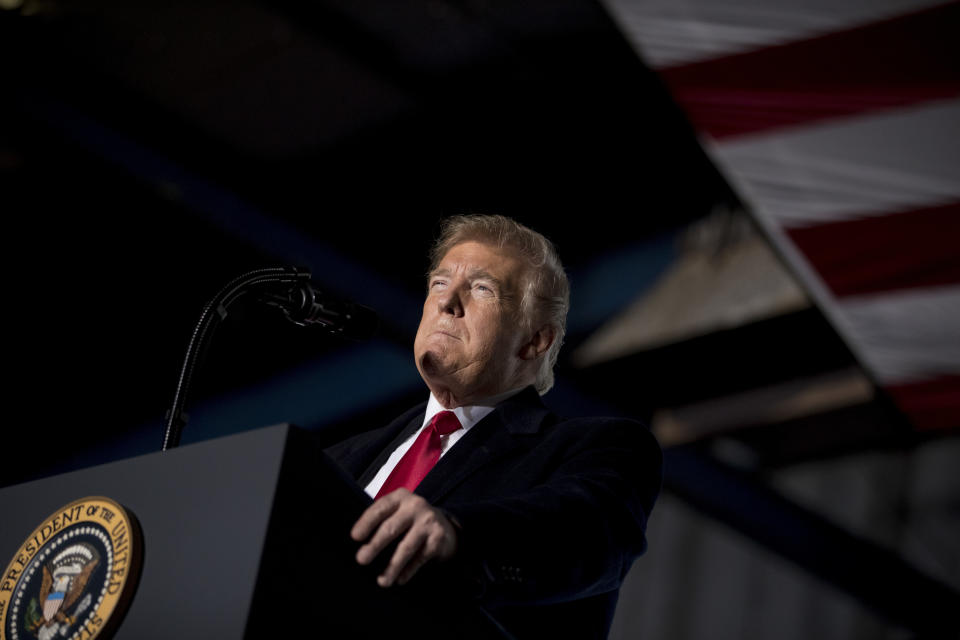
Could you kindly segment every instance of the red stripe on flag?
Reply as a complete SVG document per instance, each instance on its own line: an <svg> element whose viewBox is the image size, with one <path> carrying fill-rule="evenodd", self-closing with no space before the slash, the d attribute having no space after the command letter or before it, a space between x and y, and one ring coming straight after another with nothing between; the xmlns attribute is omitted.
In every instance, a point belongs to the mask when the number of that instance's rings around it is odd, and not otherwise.
<svg viewBox="0 0 960 640"><path fill-rule="evenodd" d="M836 297L868 293L960 283L960 201L945 205L884 215L835 222L785 230L791 239L807 258Z"/></svg>
<svg viewBox="0 0 960 640"><path fill-rule="evenodd" d="M662 76L696 128L718 139L885 108L960 95L960 3L953 3L811 39L661 70Z"/></svg>
<svg viewBox="0 0 960 640"><path fill-rule="evenodd" d="M885 389L918 430L935 430L960 428L960 375L938 377L932 380L895 385L886 385Z"/></svg>

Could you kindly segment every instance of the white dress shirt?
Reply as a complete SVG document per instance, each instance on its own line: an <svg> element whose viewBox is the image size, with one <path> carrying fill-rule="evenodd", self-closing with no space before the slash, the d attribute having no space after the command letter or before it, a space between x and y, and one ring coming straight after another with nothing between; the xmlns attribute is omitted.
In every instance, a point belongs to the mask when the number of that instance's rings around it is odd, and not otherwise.
<svg viewBox="0 0 960 640"><path fill-rule="evenodd" d="M463 428L441 437L441 457L476 424L490 413L501 402L522 391L520 387L483 400L474 405L457 407L452 410ZM423 430L437 413L446 410L431 393L428 402L424 419L419 429L413 433L393 451L385 463L365 488L365 492L374 499L390 474Z"/></svg>

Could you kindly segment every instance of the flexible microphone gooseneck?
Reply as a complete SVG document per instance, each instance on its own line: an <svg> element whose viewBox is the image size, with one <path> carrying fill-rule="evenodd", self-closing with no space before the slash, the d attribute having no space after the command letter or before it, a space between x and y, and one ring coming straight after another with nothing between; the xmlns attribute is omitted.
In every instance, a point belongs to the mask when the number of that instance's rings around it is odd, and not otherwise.
<svg viewBox="0 0 960 640"><path fill-rule="evenodd" d="M322 293L311 285L309 272L290 267L256 269L233 279L208 302L195 326L182 366L172 406L167 414L162 449L166 451L179 445L186 418L183 410L194 371L203 350L212 335L212 331L227 315L228 308L245 294L253 293L258 301L281 309L289 320L301 326L319 326L337 335L356 340L368 339L374 332L378 323L376 313L370 309Z"/></svg>

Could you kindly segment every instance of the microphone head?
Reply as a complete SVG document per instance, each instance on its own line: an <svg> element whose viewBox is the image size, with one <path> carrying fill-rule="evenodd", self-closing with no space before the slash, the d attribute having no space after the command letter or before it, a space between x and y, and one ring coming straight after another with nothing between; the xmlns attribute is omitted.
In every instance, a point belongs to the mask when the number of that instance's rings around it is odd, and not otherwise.
<svg viewBox="0 0 960 640"><path fill-rule="evenodd" d="M319 326L334 334L353 340L367 340L375 334L379 326L379 318L375 311L365 306L343 300L317 290L308 283L302 283L290 289L282 296L272 296L268 303L280 307L290 321L302 326Z"/></svg>

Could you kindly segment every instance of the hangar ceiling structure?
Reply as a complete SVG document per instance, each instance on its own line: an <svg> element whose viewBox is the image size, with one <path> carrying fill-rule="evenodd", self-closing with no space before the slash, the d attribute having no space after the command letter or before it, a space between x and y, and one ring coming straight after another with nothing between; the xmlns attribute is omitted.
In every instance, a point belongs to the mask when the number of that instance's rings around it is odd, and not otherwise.
<svg viewBox="0 0 960 640"><path fill-rule="evenodd" d="M518 3L481 1L165 2L6 0L0 13L0 49L8 68L0 111L0 176L8 241L10 366L16 375L9 450L27 452L2 469L2 485L155 450L188 334L204 302L226 281L246 269L290 263L311 269L317 286L379 310L382 326L376 339L357 345L287 325L268 309L241 307L224 323L197 378L184 444L286 420L330 437L379 424L424 395L409 354L419 315L427 249L440 216L472 211L510 214L556 241L575 290L568 337L549 403L563 413L618 412L647 420L666 446L669 492L860 599L896 623L921 632L939 625L958 600L955 586L783 497L765 479L771 469L876 449L904 450L957 435L955 324L948 321L956 293L914 306L934 369L933 387L906 392L870 351L870 336L904 336L904 330L860 335L883 305L859 304L875 270L903 267L920 286L957 283L956 151L942 127L954 131L958 80L943 34L956 20L956 4L886 2L871 14L843 9L780 12L797 17L792 27L747 4L559 0ZM924 45L897 49L906 60L940 60L876 79L866 106L853 89L825 106L810 98L849 84L841 69L819 86L798 59L845 42L842 30L869 42L902 37L904 23L922 29ZM883 167L884 139L911 159L913 190L876 177L897 174L905 163ZM933 250L887 256L903 232L938 239ZM866 277L834 245L881 238L860 250ZM879 236L850 224L888 212ZM793 71L767 78L762 52ZM900 578L878 584L871 570L880 562ZM869 56L854 56L853 75L871 67ZM736 109L766 105L751 121ZM782 204L808 202L784 219ZM815 112L816 118L798 118L797 103ZM809 153L794 166L785 150Z"/></svg>

